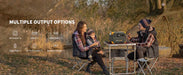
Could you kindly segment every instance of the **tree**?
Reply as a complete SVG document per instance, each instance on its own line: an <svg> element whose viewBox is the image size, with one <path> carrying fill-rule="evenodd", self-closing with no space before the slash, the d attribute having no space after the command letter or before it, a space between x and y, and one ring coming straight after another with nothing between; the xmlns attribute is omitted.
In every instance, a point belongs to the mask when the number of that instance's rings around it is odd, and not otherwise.
<svg viewBox="0 0 183 75"><path fill-rule="evenodd" d="M164 11L164 7L166 4L166 0L149 0L149 13L152 14L162 14ZM162 5L163 2L163 7Z"/></svg>

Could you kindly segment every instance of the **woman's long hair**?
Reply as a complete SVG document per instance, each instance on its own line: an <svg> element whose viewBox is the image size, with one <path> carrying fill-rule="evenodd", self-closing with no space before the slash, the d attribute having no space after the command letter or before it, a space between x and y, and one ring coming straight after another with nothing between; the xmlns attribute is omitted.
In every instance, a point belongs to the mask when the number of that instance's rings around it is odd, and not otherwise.
<svg viewBox="0 0 183 75"><path fill-rule="evenodd" d="M83 21L79 21L78 23L75 31L78 31L79 35L79 37L80 37L83 44L84 45L86 45L85 33L84 35L82 34L80 33L82 33L82 29L83 29L85 24L87 23Z"/></svg>

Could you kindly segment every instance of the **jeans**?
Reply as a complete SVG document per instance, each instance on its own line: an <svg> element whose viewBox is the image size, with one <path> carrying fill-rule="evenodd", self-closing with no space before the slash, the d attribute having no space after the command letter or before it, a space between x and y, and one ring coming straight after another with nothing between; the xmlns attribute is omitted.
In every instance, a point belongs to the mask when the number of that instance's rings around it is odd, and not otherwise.
<svg viewBox="0 0 183 75"><path fill-rule="evenodd" d="M146 54L147 48L143 47L137 47L136 52L136 59L138 59L146 57ZM132 53L128 54L128 57L130 60L134 60L134 52L130 52Z"/></svg>

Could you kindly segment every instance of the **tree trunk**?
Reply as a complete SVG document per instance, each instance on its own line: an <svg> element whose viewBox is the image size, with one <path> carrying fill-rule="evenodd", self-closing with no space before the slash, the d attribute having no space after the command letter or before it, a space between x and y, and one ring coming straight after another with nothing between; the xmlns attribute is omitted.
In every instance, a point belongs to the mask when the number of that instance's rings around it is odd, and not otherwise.
<svg viewBox="0 0 183 75"><path fill-rule="evenodd" d="M149 13L153 12L153 1L151 0L149 0Z"/></svg>
<svg viewBox="0 0 183 75"><path fill-rule="evenodd" d="M162 2L164 1L160 0L149 0L149 10L151 14L153 14L158 15L163 13L164 11L164 7L162 7ZM166 2L166 0L165 0L165 4Z"/></svg>
<svg viewBox="0 0 183 75"><path fill-rule="evenodd" d="M162 8L161 3L162 3L161 0L157 0L157 9L161 9Z"/></svg>
<svg viewBox="0 0 183 75"><path fill-rule="evenodd" d="M167 9L166 1L168 0L163 0L162 3L162 5L163 3L162 8L164 8L165 13Z"/></svg>

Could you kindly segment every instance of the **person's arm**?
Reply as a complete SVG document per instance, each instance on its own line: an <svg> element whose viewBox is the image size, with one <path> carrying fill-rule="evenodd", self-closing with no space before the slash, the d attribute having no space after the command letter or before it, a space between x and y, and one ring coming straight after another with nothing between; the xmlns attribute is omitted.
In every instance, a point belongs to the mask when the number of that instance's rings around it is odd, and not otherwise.
<svg viewBox="0 0 183 75"><path fill-rule="evenodd" d="M94 41L97 42L98 42L98 43L97 47L101 47L100 43L97 39L96 36Z"/></svg>
<svg viewBox="0 0 183 75"><path fill-rule="evenodd" d="M89 50L90 46L88 46L84 47L82 42L80 38L78 38L80 37L76 35L74 38L75 41L79 49L83 52Z"/></svg>
<svg viewBox="0 0 183 75"><path fill-rule="evenodd" d="M147 39L146 39L145 43L137 43L137 46L148 47L150 47L153 43L155 40L154 35L150 34L149 34Z"/></svg>
<svg viewBox="0 0 183 75"><path fill-rule="evenodd" d="M91 42L88 38L87 40L87 44L90 45L94 44L92 42L92 40Z"/></svg>
<svg viewBox="0 0 183 75"><path fill-rule="evenodd" d="M101 47L101 45L99 41L98 47Z"/></svg>
<svg viewBox="0 0 183 75"><path fill-rule="evenodd" d="M127 36L129 41L134 43L139 42L139 38L137 37L131 37L131 33L127 33L129 34ZM137 33L138 33L138 32L137 31Z"/></svg>
<svg viewBox="0 0 183 75"><path fill-rule="evenodd" d="M87 43L91 48L93 46L100 47L100 45L99 41L96 41L93 43L91 40L87 39ZM94 45L93 44L96 43L98 42L98 44Z"/></svg>
<svg viewBox="0 0 183 75"><path fill-rule="evenodd" d="M139 38L137 37L132 37L130 40L130 41L135 43L138 42L139 42Z"/></svg>

